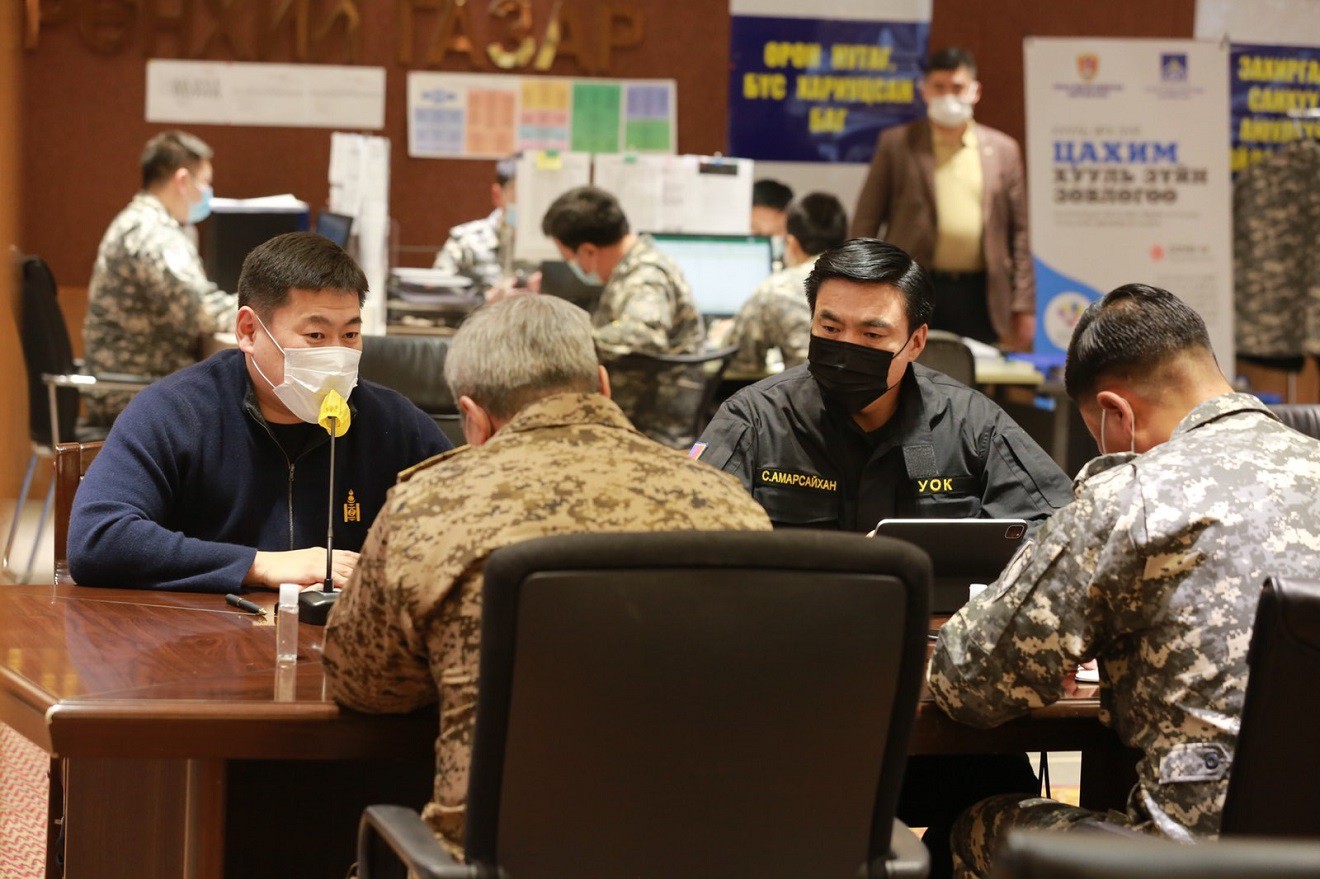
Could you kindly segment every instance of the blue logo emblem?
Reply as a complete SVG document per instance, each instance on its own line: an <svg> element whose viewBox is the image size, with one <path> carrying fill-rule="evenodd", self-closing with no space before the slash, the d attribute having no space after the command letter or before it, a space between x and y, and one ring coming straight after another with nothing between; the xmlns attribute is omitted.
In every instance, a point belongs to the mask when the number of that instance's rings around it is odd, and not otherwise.
<svg viewBox="0 0 1320 879"><path fill-rule="evenodd" d="M1188 62L1186 53L1162 53L1160 65L1161 79L1166 82L1186 82L1188 75Z"/></svg>

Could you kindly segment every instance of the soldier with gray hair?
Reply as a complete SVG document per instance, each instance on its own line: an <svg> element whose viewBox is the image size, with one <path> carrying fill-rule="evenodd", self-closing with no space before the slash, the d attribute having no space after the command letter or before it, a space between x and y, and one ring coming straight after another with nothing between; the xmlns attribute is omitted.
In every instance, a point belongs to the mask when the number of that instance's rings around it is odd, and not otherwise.
<svg viewBox="0 0 1320 879"><path fill-rule="evenodd" d="M157 377L168 375L199 360L201 336L233 328L237 305L235 297L220 290L207 277L189 228L209 216L212 191L212 149L197 137L182 131L167 131L152 137L141 155L142 188L112 222L100 243L90 283L84 333L85 358L90 371ZM123 393L98 394L94 391L85 393L89 423L109 426L131 397Z"/></svg>
<svg viewBox="0 0 1320 879"><path fill-rule="evenodd" d="M372 527L356 568L328 622L324 653L327 682L336 701L356 710L379 713L406 712L440 701L440 723L434 796L422 813L450 852L462 858L468 769L476 701L483 566L494 549L533 537L567 533L699 530L769 530L768 516L735 479L650 440L634 429L611 399L607 373L597 362L591 322L586 313L566 301L546 296L524 296L487 305L472 314L455 335L444 371L462 413L463 431L470 444L406 470Z"/></svg>
<svg viewBox="0 0 1320 879"><path fill-rule="evenodd" d="M938 704L955 720L991 727L1059 699L1077 663L1098 659L1102 716L1127 745L1143 752L1126 812L1101 815L1046 799L999 795L977 804L960 818L952 834L956 873L987 876L997 847L1013 828L1067 829L1098 821L1116 822L1182 842L1218 834L1248 676L1247 651L1259 594L1267 576L1313 576L1320 561L1320 443L1281 424L1255 397L1233 392L1214 359L1204 323L1194 311L1166 290L1131 283L1090 306L1076 325L1066 363L1066 387L1102 452L1075 480L1075 501L1051 517L991 586L942 627L929 672L929 688Z"/></svg>

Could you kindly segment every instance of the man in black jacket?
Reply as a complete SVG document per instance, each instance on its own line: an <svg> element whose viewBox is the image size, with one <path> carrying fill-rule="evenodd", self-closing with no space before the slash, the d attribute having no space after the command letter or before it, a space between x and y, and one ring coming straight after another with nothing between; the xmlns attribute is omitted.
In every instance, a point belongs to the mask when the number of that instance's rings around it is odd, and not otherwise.
<svg viewBox="0 0 1320 879"><path fill-rule="evenodd" d="M804 284L812 315L808 362L744 389L725 402L692 451L692 455L740 478L778 527L809 527L869 532L883 518L1019 518L1038 524L1071 500L1070 482L1056 464L995 404L976 391L914 362L924 348L934 295L926 272L902 249L874 239L854 239L821 255ZM997 757L921 757L910 759L898 816L912 825L929 827L925 839L932 854L932 877L949 876L948 832L959 811L991 793L1033 790L1037 784L1024 755Z"/></svg>
<svg viewBox="0 0 1320 879"><path fill-rule="evenodd" d="M326 576L326 508L330 477L329 434L319 422L321 405L331 388L348 400L346 417L338 418L332 508L335 548L332 571L337 585L348 580L364 538L399 471L452 447L432 420L397 392L357 379L362 301L368 284L359 266L335 243L312 233L289 233L258 246L247 258L239 282L238 351L226 351L155 383L136 396L118 419L76 496L69 531L69 570L80 585L231 593L245 585L275 588L282 582L319 583Z"/></svg>

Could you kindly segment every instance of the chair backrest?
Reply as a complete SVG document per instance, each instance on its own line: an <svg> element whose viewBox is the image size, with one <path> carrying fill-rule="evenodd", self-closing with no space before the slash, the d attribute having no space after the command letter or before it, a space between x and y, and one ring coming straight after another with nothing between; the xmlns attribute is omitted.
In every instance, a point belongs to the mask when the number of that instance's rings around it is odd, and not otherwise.
<svg viewBox="0 0 1320 879"><path fill-rule="evenodd" d="M29 430L32 442L48 447L54 439L74 437L79 405L79 396L76 390L68 388L57 389L58 437L52 437L52 422L48 390L42 379L42 374L64 374L74 372L74 358L70 339L58 299L58 288L52 273L45 261L36 256L24 256L20 261L22 300L20 337L28 376Z"/></svg>
<svg viewBox="0 0 1320 879"><path fill-rule="evenodd" d="M645 432L653 414L659 412L662 406L676 407L682 412L685 430L694 438L700 434L715 412L715 399L725 371L738 350L737 345L690 355L676 355L634 352L613 361L607 367L612 378L622 378L635 390L630 408L624 411L639 430Z"/></svg>
<svg viewBox="0 0 1320 879"><path fill-rule="evenodd" d="M923 365L939 371L964 384L970 386L975 383L975 360L972 352L960 336L952 332L939 330L928 330L926 346L916 361Z"/></svg>
<svg viewBox="0 0 1320 879"><path fill-rule="evenodd" d="M74 581L69 572L67 557L68 531L74 497L88 466L104 446L102 442L84 443L63 443L56 445L54 452L54 481L55 503L54 530L54 552L55 564L54 581L56 585L72 585Z"/></svg>
<svg viewBox="0 0 1320 879"><path fill-rule="evenodd" d="M1238 739L1223 811L1221 833L1228 835L1299 836L1320 838L1320 717L1320 704L1313 695L1320 690L1320 581L1270 579L1261 593L1249 649L1250 671Z"/></svg>
<svg viewBox="0 0 1320 879"><path fill-rule="evenodd" d="M1102 832L1018 832L1010 834L997 860L994 876L998 879L1320 879L1320 843L1269 840L1206 841L1191 845L1137 835L1125 836Z"/></svg>
<svg viewBox="0 0 1320 879"><path fill-rule="evenodd" d="M468 797L467 852L469 861L538 877L694 876L743 877L851 877L882 874L925 661L930 585L930 559L910 543L834 532L561 535L524 542L493 552L484 571L479 698Z"/></svg>
<svg viewBox="0 0 1320 879"><path fill-rule="evenodd" d="M1310 404L1282 404L1269 407L1285 424L1315 439L1320 439L1320 405Z"/></svg>
<svg viewBox="0 0 1320 879"><path fill-rule="evenodd" d="M432 335L363 336L363 352L359 367L359 375L363 378L388 387L402 394L429 415L456 415L458 410L444 378L444 368L449 342L447 337Z"/></svg>

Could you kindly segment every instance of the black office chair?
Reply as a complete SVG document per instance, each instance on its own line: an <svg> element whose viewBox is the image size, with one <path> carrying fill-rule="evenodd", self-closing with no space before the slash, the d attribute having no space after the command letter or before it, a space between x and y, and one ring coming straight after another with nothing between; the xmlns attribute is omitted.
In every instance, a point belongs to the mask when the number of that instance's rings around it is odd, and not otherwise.
<svg viewBox="0 0 1320 879"><path fill-rule="evenodd" d="M905 541L807 531L575 535L535 539L498 550L485 566L479 691L469 786L465 867L446 857L413 811L373 805L364 814L359 834L359 876L377 879L391 851L420 877L530 876L545 877L836 877L925 876L926 850L894 814L925 663L930 585L930 558Z"/></svg>
<svg viewBox="0 0 1320 879"><path fill-rule="evenodd" d="M1083 831L1066 832L1011 832L996 862L995 879L1320 879L1320 843L1270 840L1207 841L1190 846L1158 838Z"/></svg>
<svg viewBox="0 0 1320 879"><path fill-rule="evenodd" d="M14 577L14 567L11 558L21 512L27 502L38 460L54 458L54 445L63 442L90 442L104 439L109 429L79 424L80 392L90 389L138 391L150 383L150 378L121 374L96 376L81 373L80 364L75 361L69 335L58 299L58 287L49 266L38 256L21 256L18 261L21 285L20 337L28 379L29 425L31 452L9 530L1 567L7 576ZM26 566L19 583L30 579L37 551L50 514L54 491L53 480L48 489Z"/></svg>
<svg viewBox="0 0 1320 879"><path fill-rule="evenodd" d="M396 390L433 418L455 445L462 445L465 441L461 429L458 409L444 377L444 366L450 338L436 335L363 336L363 352L359 367L360 377Z"/></svg>
<svg viewBox="0 0 1320 879"><path fill-rule="evenodd" d="M1269 406L1270 410L1282 420L1284 424L1313 438L1320 439L1320 405L1310 404L1287 404Z"/></svg>
<svg viewBox="0 0 1320 879"><path fill-rule="evenodd" d="M657 440L677 448L687 449L714 415L716 395L726 369L738 350L736 345L719 349L684 355L634 352L606 363L612 381L617 383L615 399L637 429ZM657 430L657 422L670 423L670 412L677 412L684 426L682 435L670 437ZM662 390L669 399L662 402Z"/></svg>
<svg viewBox="0 0 1320 879"><path fill-rule="evenodd" d="M1320 752L1320 707L1313 695L1320 689L1320 581L1269 579L1261 594L1249 649L1250 674L1222 818L1222 835L1282 836L1320 838Z"/></svg>
<svg viewBox="0 0 1320 879"><path fill-rule="evenodd" d="M939 371L968 386L974 385L976 376L974 355L971 350L959 335L948 331L936 330L928 330L926 345L916 362Z"/></svg>

